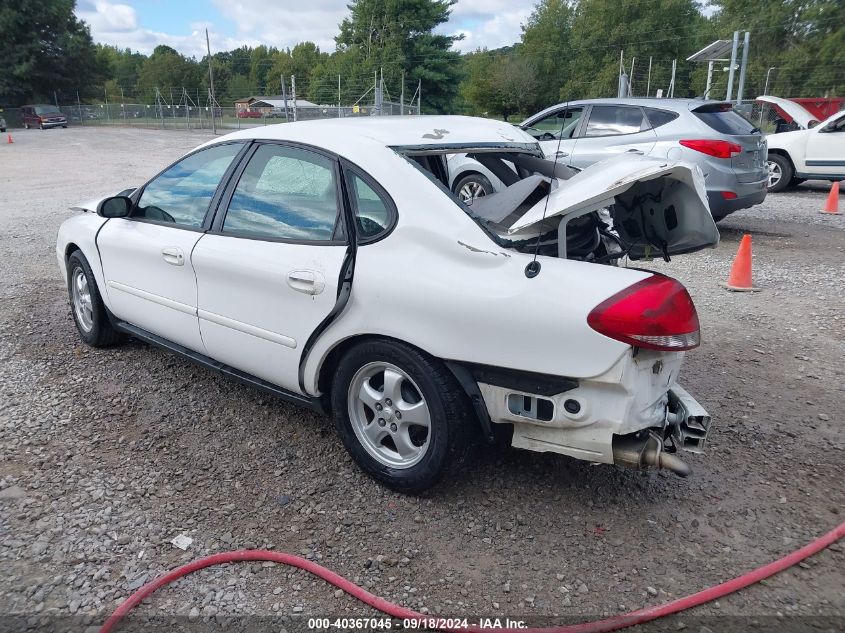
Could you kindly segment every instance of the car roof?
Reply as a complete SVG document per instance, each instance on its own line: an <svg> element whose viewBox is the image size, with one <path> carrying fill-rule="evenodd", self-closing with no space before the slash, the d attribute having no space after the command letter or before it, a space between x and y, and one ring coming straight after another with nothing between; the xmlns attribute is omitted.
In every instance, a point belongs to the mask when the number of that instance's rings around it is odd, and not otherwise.
<svg viewBox="0 0 845 633"><path fill-rule="evenodd" d="M717 100L708 100L697 98L674 98L640 97L623 97L619 98L601 98L574 100L553 105L531 116L522 123L523 124L540 116L554 111L564 106L613 104L614 105L632 105L672 110L678 112L689 111L702 106L724 104L729 102Z"/></svg>
<svg viewBox="0 0 845 633"><path fill-rule="evenodd" d="M344 156L357 147L378 146L394 148L400 147L437 149L451 146L488 144L493 145L538 147L535 139L514 125L501 121L474 117L443 115L424 115L420 116L372 116L326 119L261 126L240 130L205 144L212 144L226 140L249 139L282 140L315 145Z"/></svg>

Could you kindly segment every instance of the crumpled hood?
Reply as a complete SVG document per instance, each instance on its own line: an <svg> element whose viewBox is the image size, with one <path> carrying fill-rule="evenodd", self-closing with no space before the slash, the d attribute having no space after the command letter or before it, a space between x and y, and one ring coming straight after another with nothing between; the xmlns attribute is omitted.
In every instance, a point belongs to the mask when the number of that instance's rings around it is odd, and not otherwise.
<svg viewBox="0 0 845 633"><path fill-rule="evenodd" d="M719 233L709 209L703 174L698 166L682 161L671 163L663 160L627 153L594 164L568 180L556 179L546 207L545 196L507 229L508 236L536 232L546 220L559 216L565 222L590 212L607 207L613 220L613 227L625 243L632 246L628 256L636 259L664 253L668 255L686 253L718 245Z"/></svg>

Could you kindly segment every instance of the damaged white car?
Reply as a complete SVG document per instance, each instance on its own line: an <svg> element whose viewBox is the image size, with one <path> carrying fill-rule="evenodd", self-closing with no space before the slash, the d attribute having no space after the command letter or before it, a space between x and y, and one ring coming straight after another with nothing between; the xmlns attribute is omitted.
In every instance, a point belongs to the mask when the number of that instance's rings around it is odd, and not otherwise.
<svg viewBox="0 0 845 633"><path fill-rule="evenodd" d="M497 429L507 430L515 447L637 468L662 467L684 476L690 472L678 451L702 451L711 419L677 383L684 352L699 345L699 320L690 296L679 282L655 273L616 265L622 260L670 256L717 245L719 235L708 209L701 174L695 167L628 155L597 164L578 174L545 159L536 140L507 123L463 117L386 117L282 124L240 131L204 144L138 188L78 206L83 212L61 224L56 255L68 286L73 318L84 342L97 346L116 344L128 334L295 402L332 412L341 439L361 469L395 490L416 493L432 485L475 434L492 441ZM448 190L447 154L468 153L491 169L508 187L467 207Z"/></svg>

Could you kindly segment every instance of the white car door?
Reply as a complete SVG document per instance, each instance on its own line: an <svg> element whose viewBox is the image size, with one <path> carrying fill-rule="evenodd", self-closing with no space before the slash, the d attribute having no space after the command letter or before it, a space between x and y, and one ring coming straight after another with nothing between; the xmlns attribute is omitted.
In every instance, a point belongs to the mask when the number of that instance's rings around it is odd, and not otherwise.
<svg viewBox="0 0 845 633"><path fill-rule="evenodd" d="M845 112L842 112L828 120L809 130L806 147L805 162L808 172L820 175L845 175Z"/></svg>
<svg viewBox="0 0 845 633"><path fill-rule="evenodd" d="M564 106L559 109L523 127L523 129L538 140L546 158L565 164L571 164L571 157L576 141L576 136L579 129L584 108L580 106L568 107Z"/></svg>
<svg viewBox="0 0 845 633"><path fill-rule="evenodd" d="M270 142L257 144L232 184L211 230L195 247L192 258L197 280L200 329L209 357L293 392L301 392L298 375L300 357L309 338L336 305L341 268L348 252L338 163L333 158L308 149ZM363 229L380 229L378 212L359 220Z"/></svg>
<svg viewBox="0 0 845 633"><path fill-rule="evenodd" d="M195 273L191 263L191 253L210 220L210 209L221 181L243 147L244 143L230 143L204 149L187 156L164 171L147 184L139 194L130 217L109 219L96 237L112 312L124 321L195 351L204 352L197 319Z"/></svg>

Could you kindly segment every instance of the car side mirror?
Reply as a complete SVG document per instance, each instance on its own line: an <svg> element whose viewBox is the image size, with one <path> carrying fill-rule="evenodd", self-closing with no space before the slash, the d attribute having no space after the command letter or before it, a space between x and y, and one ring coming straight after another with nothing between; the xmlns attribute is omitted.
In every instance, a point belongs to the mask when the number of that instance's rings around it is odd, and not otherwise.
<svg viewBox="0 0 845 633"><path fill-rule="evenodd" d="M125 196L115 196L104 199L100 202L97 208L97 215L106 218L122 218L128 216L132 208L132 203L131 199Z"/></svg>

